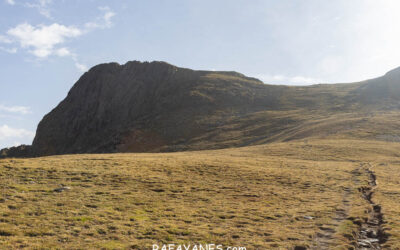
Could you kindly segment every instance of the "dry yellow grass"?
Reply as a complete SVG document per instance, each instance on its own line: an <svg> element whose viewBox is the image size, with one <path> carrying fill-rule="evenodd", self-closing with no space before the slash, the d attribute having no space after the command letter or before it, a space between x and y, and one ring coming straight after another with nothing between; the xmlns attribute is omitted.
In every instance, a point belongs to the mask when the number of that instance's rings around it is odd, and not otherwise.
<svg viewBox="0 0 400 250"><path fill-rule="evenodd" d="M400 144L376 141L356 140L304 140L300 141L221 150L160 154L126 154L72 155L24 159L0 159L0 245L4 248L24 248L107 249L149 249L153 244L172 243L214 243L226 246L244 246L248 249L288 249L298 246L318 248L322 241L327 241L333 246L346 249L353 246L358 228L354 222L366 219L370 206L361 196L357 188L367 185L368 177L361 171L364 163L372 164L379 184L372 198L382 206L386 230L391 234L385 246L396 246L400 240L400 207L396 198L400 192L398 172ZM72 188L63 192L54 191L61 183ZM329 228L328 235L320 233Z"/></svg>

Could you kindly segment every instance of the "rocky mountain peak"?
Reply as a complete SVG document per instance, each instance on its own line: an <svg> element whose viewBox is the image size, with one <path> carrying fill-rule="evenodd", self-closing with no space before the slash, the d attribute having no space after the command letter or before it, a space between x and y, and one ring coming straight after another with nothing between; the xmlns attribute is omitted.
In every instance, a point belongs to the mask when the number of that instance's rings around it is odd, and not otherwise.
<svg viewBox="0 0 400 250"><path fill-rule="evenodd" d="M309 87L290 87L263 84L260 80L232 71L216 71L194 70L178 67L161 61L149 62L130 61L122 65L115 63L108 63L97 65L81 76L71 89L65 99L48 114L44 116L38 127L32 146L24 146L0 151L0 157L19 156L35 156L82 153L131 152L151 152L193 150L249 145L286 138L298 138L305 135L310 136L315 132L306 129L296 132L304 122L303 117L312 114L320 117L351 112L356 113L400 108L400 67L379 78L352 84L334 84L316 85Z"/></svg>

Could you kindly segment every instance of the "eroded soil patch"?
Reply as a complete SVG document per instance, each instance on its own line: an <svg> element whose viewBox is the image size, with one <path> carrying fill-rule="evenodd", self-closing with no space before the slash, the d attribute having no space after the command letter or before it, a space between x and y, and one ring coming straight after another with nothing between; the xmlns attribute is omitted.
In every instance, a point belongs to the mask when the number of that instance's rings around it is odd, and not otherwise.
<svg viewBox="0 0 400 250"><path fill-rule="evenodd" d="M367 174L369 179L368 182L368 186L361 187L359 190L362 196L370 205L368 213L368 218L361 224L359 233L357 241L357 245L358 249L381 249L381 244L387 241L387 235L384 231L382 226L384 222L383 217L380 204L375 204L372 198L374 190L377 186L376 176L372 170L372 168L369 164L364 167L365 174Z"/></svg>

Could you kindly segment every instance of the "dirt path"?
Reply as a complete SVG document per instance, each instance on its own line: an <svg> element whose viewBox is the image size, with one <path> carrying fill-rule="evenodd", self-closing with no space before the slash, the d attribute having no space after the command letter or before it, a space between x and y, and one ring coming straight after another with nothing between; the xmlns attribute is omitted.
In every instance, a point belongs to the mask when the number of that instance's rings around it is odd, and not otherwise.
<svg viewBox="0 0 400 250"><path fill-rule="evenodd" d="M363 198L370 204L368 219L364 222L361 223L359 232L355 241L355 245L356 249L381 249L381 244L387 240L387 236L384 231L382 226L383 222L383 216L380 205L376 204L372 201L374 190L377 186L376 176L372 170L372 167L368 164L361 164L360 166L352 171L352 179L355 186L359 186L359 176L363 175L367 175L369 181L367 186L363 186L358 190ZM340 205L337 209L335 215L332 219L331 223L320 226L319 231L314 239L314 246L310 249L333 249L336 245L333 239L333 237L337 229L344 220L348 219L348 212L350 208L350 203L349 199L352 193L354 193L354 189L347 187L344 190L343 198Z"/></svg>
<svg viewBox="0 0 400 250"><path fill-rule="evenodd" d="M348 211L350 207L350 197L353 191L350 187L345 187L344 190L342 201L340 205L336 210L335 216L334 216L329 224L325 224L319 227L320 231L316 235L314 239L315 244L310 248L315 250L326 249L330 249L334 248L337 244L333 241L333 237L336 232L337 228L342 224L342 222L348 218ZM354 183L358 183L358 179L357 176L361 175L360 169L358 168L352 171L352 178Z"/></svg>
<svg viewBox="0 0 400 250"><path fill-rule="evenodd" d="M341 206L337 209L335 215L330 223L319 227L320 231L316 234L315 241L315 245L310 249L332 249L335 245L335 244L332 240L335 233L340 224L348 217L349 202L348 198L351 193L351 189L347 188L346 187L345 192L343 197Z"/></svg>
<svg viewBox="0 0 400 250"><path fill-rule="evenodd" d="M362 196L371 206L369 210L369 216L367 220L361 224L360 231L358 235L357 244L358 249L381 249L381 244L387 240L387 235L384 231L382 226L383 222L383 215L381 211L381 206L377 204L372 201L372 197L374 193L374 190L377 186L377 182L375 174L372 170L372 166L368 165L364 165L363 171L367 174L369 179L368 186L361 187L359 190Z"/></svg>

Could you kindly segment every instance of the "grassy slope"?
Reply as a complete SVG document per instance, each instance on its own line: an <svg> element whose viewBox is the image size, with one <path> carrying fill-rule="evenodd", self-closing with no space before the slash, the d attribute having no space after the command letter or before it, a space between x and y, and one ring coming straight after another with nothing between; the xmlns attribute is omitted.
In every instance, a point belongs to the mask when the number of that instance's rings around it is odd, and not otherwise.
<svg viewBox="0 0 400 250"><path fill-rule="evenodd" d="M246 146L262 144L273 142L281 142L302 139L314 138L315 139L325 139L329 138L374 140L389 141L400 141L400 111L381 111L359 110L358 112L338 113L332 111L318 112L311 112L306 110L298 109L299 110L281 111L260 111L229 120L217 128L213 129L206 133L187 142L188 149L213 149L221 147L231 147Z"/></svg>
<svg viewBox="0 0 400 250"><path fill-rule="evenodd" d="M149 247L155 243L166 243L203 242L245 246L249 249L258 249L315 245L321 227L329 227L334 230L332 244L345 247L350 247L357 227L348 220L334 223L340 209L345 209L349 218L364 219L369 205L361 198L357 188L367 183L367 177L362 175L356 176L353 172L364 162L370 162L376 172L379 185L373 198L382 206L387 228L392 235L386 244L394 246L400 241L398 218L400 204L394 198L399 193L397 168L400 144L379 141L326 139L297 141L223 150L162 154L120 154L60 156L29 159L10 159L0 160L0 245L7 247L27 247L98 248L138 248ZM60 193L52 191L61 184L71 186L71 190Z"/></svg>

